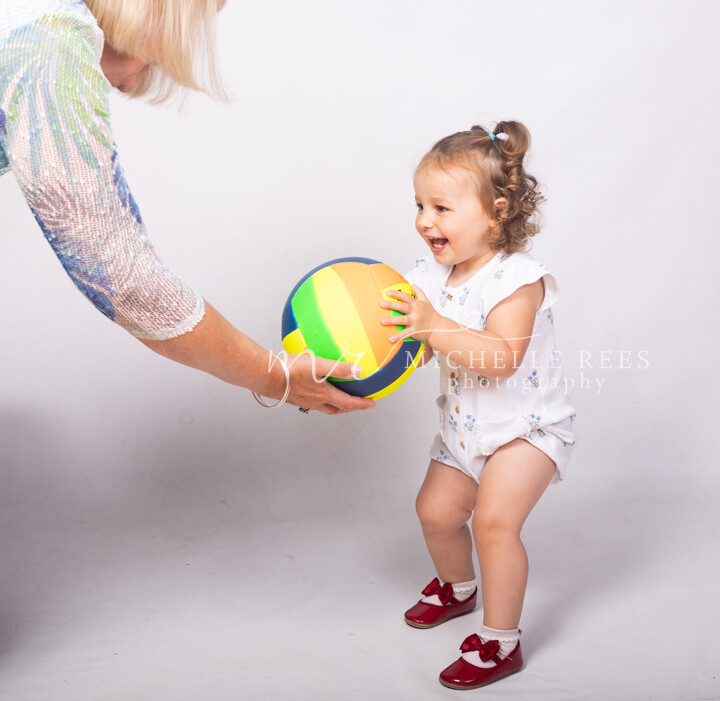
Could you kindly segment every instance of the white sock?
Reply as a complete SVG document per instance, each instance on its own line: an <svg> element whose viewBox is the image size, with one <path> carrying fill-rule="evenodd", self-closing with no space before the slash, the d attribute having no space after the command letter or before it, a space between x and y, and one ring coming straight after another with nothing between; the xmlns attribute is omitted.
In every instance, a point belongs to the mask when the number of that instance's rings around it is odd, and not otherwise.
<svg viewBox="0 0 720 701"><path fill-rule="evenodd" d="M521 629L502 630L494 629L483 625L479 634L482 641L497 640L500 645L498 656L504 658L513 651L516 646L521 634ZM481 660L479 651L473 651L462 653L461 657L469 663L482 668L490 668L496 666L495 662L491 660L485 662Z"/></svg>
<svg viewBox="0 0 720 701"><path fill-rule="evenodd" d="M461 602L467 600L474 592L477 586L477 579L475 576L473 579L465 582L454 583L452 584L453 590L453 595L455 599Z"/></svg>
<svg viewBox="0 0 720 701"><path fill-rule="evenodd" d="M461 602L466 600L471 596L477 585L477 578L474 578L466 582L452 583L453 595L457 601ZM442 604L438 595L432 595L421 598L422 603L428 603L433 605L442 606ZM444 583L439 579L441 587Z"/></svg>

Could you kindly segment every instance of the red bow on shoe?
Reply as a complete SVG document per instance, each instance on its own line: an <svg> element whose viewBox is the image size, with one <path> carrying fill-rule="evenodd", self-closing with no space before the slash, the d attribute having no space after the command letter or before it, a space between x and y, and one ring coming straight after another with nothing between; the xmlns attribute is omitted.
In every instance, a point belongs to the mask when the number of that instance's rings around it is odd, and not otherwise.
<svg viewBox="0 0 720 701"><path fill-rule="evenodd" d="M438 578L437 577L431 581L421 593L425 596L439 595L438 596L442 605L446 605L449 601L453 594L452 583L447 582L441 586Z"/></svg>
<svg viewBox="0 0 720 701"><path fill-rule="evenodd" d="M462 652L479 651L481 660L484 662L491 660L500 651L500 645L498 640L489 640L485 642L476 634L472 634L464 640L460 648Z"/></svg>

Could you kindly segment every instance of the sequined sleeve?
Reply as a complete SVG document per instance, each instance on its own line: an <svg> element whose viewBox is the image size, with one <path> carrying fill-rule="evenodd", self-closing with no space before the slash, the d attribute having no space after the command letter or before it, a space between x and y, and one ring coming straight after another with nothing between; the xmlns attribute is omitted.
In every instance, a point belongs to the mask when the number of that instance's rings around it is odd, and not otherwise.
<svg viewBox="0 0 720 701"><path fill-rule="evenodd" d="M73 15L51 14L13 31L0 48L0 167L11 168L39 226L73 283L102 313L140 339L167 340L191 330L204 316L203 299L162 263L150 243L138 208L127 184L110 129L108 99L110 87L98 63L103 38L96 24Z"/></svg>

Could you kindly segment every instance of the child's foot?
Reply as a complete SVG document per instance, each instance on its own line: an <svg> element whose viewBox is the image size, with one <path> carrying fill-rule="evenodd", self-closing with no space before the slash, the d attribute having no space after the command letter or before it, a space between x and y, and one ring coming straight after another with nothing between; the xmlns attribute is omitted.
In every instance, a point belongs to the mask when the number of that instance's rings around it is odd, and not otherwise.
<svg viewBox="0 0 720 701"><path fill-rule="evenodd" d="M474 634L464 640L461 647L462 656L440 673L439 679L440 683L449 688L462 690L479 688L522 670L523 660L518 636L513 648L508 641L488 640ZM504 654L503 647L509 651Z"/></svg>
<svg viewBox="0 0 720 701"><path fill-rule="evenodd" d="M452 618L469 613L475 608L477 600L477 587L475 586L470 595L463 600L459 600L454 593L452 583L446 583L441 586L439 581L436 577L423 591L424 598L405 612L405 620L408 625L418 628L428 628L436 626Z"/></svg>

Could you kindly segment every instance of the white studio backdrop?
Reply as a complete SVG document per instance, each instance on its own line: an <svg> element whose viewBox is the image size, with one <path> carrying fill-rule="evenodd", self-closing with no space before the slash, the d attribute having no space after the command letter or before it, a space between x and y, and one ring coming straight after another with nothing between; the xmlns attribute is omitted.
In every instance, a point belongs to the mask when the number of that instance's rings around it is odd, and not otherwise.
<svg viewBox="0 0 720 701"><path fill-rule="evenodd" d="M718 12L714 3L518 2L501 8L482 2L270 3L250 6L237 1L220 13L220 47L224 78L236 101L229 107L193 95L183 113L113 98L113 126L125 171L159 254L238 326L265 345L280 349L279 318L287 294L300 275L324 260L351 254L378 258L405 272L424 250L413 226L412 168L420 157L440 136L480 123L515 117L528 124L534 139L529 165L547 191L544 228L532 251L560 279L561 298L556 310L558 341L578 416L579 441L569 474L570 489L667 494L703 492L710 455L713 374L701 366L718 339L706 313L718 294L712 270L719 250L712 211L715 186L718 61L708 35ZM427 369L371 413L333 418L261 410L247 393L163 361L103 318L75 291L44 242L10 175L1 181L3 243L0 283L4 294L0 374L2 460L17 491L3 491L14 502L70 499L70 508L106 510L132 492L181 497L190 489L201 510L223 493L242 517L282 519L315 515L390 518L398 500L413 492L426 462L426 445L433 427L435 379Z"/></svg>
<svg viewBox="0 0 720 701"><path fill-rule="evenodd" d="M528 125L534 140L528 166L545 187L544 228L531 250L559 279L561 298L555 310L557 338L577 415L578 443L565 480L540 503L538 519L567 518L568 533L589 513L605 513L620 531L632 531L636 504L657 504L657 539L669 538L686 515L711 504L720 486L714 441L719 247L716 218L720 65L716 37L720 6L713 2L486 2L478 0L248 3L234 0L220 13L219 46L224 79L235 100L228 107L194 94L182 112L112 97L112 121L121 161L153 242L162 258L237 326L265 345L280 350L280 314L290 288L310 267L339 256L380 258L403 273L424 250L414 229L413 166L436 139L475 124L517 118ZM249 393L157 357L95 311L73 286L46 245L11 175L0 180L0 289L4 301L0 315L0 501L6 523L195 524L348 523L413 523L413 497L422 479L434 426L437 375L425 368L373 411L337 417L260 409ZM717 535L717 522L707 522L708 546Z"/></svg>

